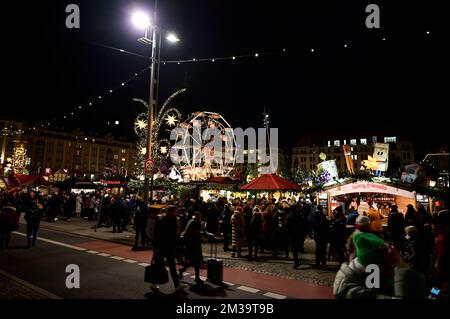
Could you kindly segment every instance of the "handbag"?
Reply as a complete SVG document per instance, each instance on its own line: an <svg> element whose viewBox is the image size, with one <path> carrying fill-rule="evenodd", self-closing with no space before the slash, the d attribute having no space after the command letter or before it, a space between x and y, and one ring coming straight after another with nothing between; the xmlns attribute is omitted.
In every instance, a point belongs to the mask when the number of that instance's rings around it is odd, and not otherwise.
<svg viewBox="0 0 450 319"><path fill-rule="evenodd" d="M155 258L153 258L150 265L146 267L145 268L145 272L144 281L148 283L155 284L164 284L168 282L169 281L168 272L167 270L162 263L156 263Z"/></svg>

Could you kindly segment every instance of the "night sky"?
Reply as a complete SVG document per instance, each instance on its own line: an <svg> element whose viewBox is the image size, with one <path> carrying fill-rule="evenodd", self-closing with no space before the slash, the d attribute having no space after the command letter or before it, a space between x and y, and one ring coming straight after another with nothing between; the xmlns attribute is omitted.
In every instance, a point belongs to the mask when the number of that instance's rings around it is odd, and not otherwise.
<svg viewBox="0 0 450 319"><path fill-rule="evenodd" d="M449 104L448 51L443 47L450 37L444 33L446 13L435 1L422 1L419 6L407 1L276 1L231 0L223 1L159 0L159 22L164 28L176 31L182 41L175 45L163 42L161 55L164 60L216 57L269 52L280 52L275 55L218 62L203 62L160 66L160 102L180 88L187 86L189 91L174 102L185 117L192 111L205 110L219 112L235 127L261 127L264 107L271 113L271 126L280 128L280 143L286 147L292 146L301 135L311 132L387 128L396 128L415 139L420 144L447 144L447 121L442 119ZM131 25L130 17L135 8L152 11L153 1L86 0L60 1L11 1L2 3L3 14L12 18L2 20L4 59L7 63L3 76L8 88L5 92L9 102L1 104L0 117L38 122L58 118L52 125L67 128L80 127L86 131L103 133L109 130L116 134L133 137L132 122L137 114L144 111L143 106L131 101L134 96L148 101L149 71L99 102L98 97L147 66L149 60L98 46L107 45L149 56L149 49L135 40L143 34ZM65 26L65 7L70 3L79 4L81 12L81 28L68 30ZM367 29L365 8L368 3L377 3L381 10L381 29ZM78 112L72 120L60 120L80 105L89 110ZM121 121L119 126L108 127L106 122ZM88 107L88 101L95 101L94 106Z"/></svg>

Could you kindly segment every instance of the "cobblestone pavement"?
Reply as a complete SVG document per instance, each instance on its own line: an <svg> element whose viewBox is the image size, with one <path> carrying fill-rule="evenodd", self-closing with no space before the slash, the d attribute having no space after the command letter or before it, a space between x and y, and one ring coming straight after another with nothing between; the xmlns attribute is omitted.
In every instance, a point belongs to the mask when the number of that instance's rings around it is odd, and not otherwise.
<svg viewBox="0 0 450 319"><path fill-rule="evenodd" d="M49 297L39 292L32 288L22 284L19 282L0 272L0 299L48 299Z"/></svg>
<svg viewBox="0 0 450 319"><path fill-rule="evenodd" d="M319 285L328 286L332 286L337 271L339 267L339 263L332 261L327 261L327 267L320 269L314 268L314 241L308 238L305 242L305 247L306 253L301 254L301 266L297 269L292 268L293 265L292 254L290 254L290 260L286 260L284 257L284 253L279 255L280 257L276 260L271 259L268 254L264 254L257 260L248 261L244 258L230 258L231 253L224 260L224 266L260 273L291 279L294 279ZM245 255L246 251L242 254ZM225 254L219 254L223 256Z"/></svg>

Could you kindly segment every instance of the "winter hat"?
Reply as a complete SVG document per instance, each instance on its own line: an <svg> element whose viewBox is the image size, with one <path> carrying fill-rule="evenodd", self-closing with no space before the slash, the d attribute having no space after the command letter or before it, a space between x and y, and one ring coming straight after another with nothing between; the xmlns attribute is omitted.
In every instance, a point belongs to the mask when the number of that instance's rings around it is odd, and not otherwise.
<svg viewBox="0 0 450 319"><path fill-rule="evenodd" d="M379 265L383 264L384 256L380 248L385 247L385 243L384 240L374 234L362 232L358 232L353 235L353 240L356 250L356 254L358 262L364 266L371 264L375 264Z"/></svg>
<svg viewBox="0 0 450 319"><path fill-rule="evenodd" d="M370 223L370 221L369 217L365 216L358 216L356 219L355 224L358 225L360 226L358 227L368 227Z"/></svg>

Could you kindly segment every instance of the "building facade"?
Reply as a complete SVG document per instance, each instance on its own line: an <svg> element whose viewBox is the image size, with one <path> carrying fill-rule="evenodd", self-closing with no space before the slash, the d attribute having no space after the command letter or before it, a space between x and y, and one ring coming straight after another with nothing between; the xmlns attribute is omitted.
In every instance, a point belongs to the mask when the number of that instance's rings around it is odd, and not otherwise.
<svg viewBox="0 0 450 319"><path fill-rule="evenodd" d="M317 170L317 165L322 161L319 157L319 153L324 153L327 160L335 160L340 175L344 174L347 170L346 162L342 147L345 144L350 146L355 171L360 170L362 165L363 160L367 160L369 155L372 157L375 143L385 143L389 144L389 170L394 170L404 166L415 162L415 155L412 141L392 132L371 132L367 133L356 133L329 135L313 135L303 136L293 148L291 163L293 168L299 168L307 172Z"/></svg>
<svg viewBox="0 0 450 319"><path fill-rule="evenodd" d="M30 159L28 170L30 174L43 174L49 171L55 172L59 170L65 170L93 178L99 175L114 174L131 175L137 166L136 159L137 151L135 143L128 141L123 138L116 139L110 135L103 137L88 135L84 134L80 129L70 133L51 130L42 127L30 128L24 128L20 123L0 121L3 132L0 145L1 165L6 168L7 161L14 152L15 145L19 142L25 144L27 155Z"/></svg>

